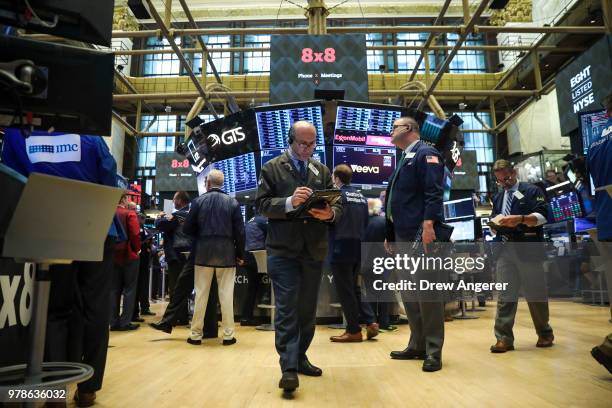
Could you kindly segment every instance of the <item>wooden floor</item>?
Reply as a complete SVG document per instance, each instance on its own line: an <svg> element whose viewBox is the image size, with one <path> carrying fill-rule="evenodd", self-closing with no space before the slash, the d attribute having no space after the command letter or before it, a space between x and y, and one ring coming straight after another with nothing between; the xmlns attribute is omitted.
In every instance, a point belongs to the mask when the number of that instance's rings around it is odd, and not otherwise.
<svg viewBox="0 0 612 408"><path fill-rule="evenodd" d="M218 339L208 340L198 347L187 344L188 328L178 328L170 336L145 326L133 332L112 333L103 390L98 393L97 407L279 407L292 406L317 407L469 407L612 407L612 376L592 359L589 352L612 328L609 309L566 302L553 302L551 306L551 324L555 332L555 346L550 349L535 348L536 338L525 302L520 305L515 327L516 351L498 355L489 353L489 346L494 342L493 331L494 304L489 304L485 311L476 313L480 318L476 320L457 320L447 324L443 358L444 369L436 373L422 373L420 361L396 361L389 358L389 351L405 348L409 333L408 325L402 325L398 332L381 334L376 340L353 344L330 343L328 337L340 332L319 325L309 353L310 360L324 370L323 376L318 378L300 377L300 387L291 401L283 399L277 385L280 374L277 355L274 349L274 333L257 331L253 328L237 327L238 344L224 348ZM154 311L160 313L165 305L155 305Z"/></svg>

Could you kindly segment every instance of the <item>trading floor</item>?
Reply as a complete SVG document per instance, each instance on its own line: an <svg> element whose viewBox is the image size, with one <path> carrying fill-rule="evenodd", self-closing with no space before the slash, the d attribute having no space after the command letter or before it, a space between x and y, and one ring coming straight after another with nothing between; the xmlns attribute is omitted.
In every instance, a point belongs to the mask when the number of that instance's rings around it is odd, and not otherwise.
<svg viewBox="0 0 612 408"><path fill-rule="evenodd" d="M309 355L310 360L325 370L321 378L301 377L300 387L291 401L280 398L282 391L275 387L279 370L274 345L274 333L258 331L251 327L237 327L238 344L224 348L219 339L206 339L200 348L185 343L190 331L185 327L177 327L170 336L145 326L139 330L127 332L112 332L103 392L95 402L101 407L137 406L150 407L225 406L276 407L293 405L327 407L362 406L404 406L459 407L488 406L557 407L562 406L609 407L612 400L612 380L607 371L593 360L588 351L610 331L609 308L562 301L551 302L551 323L555 329L555 346L542 350L535 347L536 338L526 303L520 303L515 326L516 350L505 354L490 354L489 347L494 341L492 329L495 310L495 303L488 303L485 311L476 313L480 319L447 322L444 355L444 370L428 375L421 372L421 361L398 361L389 359L389 351L403 348L409 334L408 325L400 325L398 331L380 334L375 340L343 344L329 342L328 337L339 332L319 324ZM164 304L155 304L153 310L158 314L164 309Z"/></svg>

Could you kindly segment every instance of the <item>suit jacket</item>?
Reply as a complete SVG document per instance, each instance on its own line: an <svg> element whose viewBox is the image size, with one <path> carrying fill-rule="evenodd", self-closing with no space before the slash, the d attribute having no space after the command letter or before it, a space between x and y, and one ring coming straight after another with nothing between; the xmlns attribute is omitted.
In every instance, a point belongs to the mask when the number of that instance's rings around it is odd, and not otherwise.
<svg viewBox="0 0 612 408"><path fill-rule="evenodd" d="M244 223L238 202L218 188L214 188L195 199L192 203L191 208L183 225L183 232L194 237L195 255L195 264L200 266L219 267L235 267L237 257L244 260L244 244L245 240Z"/></svg>
<svg viewBox="0 0 612 408"><path fill-rule="evenodd" d="M393 222L387 217L386 236L388 241L395 241L396 234L405 239L412 239L424 220L443 221L443 189L444 167L443 158L437 149L419 140L412 149L413 157L405 159L401 167L396 168L389 182L386 193L385 206L388 215L390 207L393 218ZM391 195L391 202L388 201Z"/></svg>
<svg viewBox="0 0 612 408"><path fill-rule="evenodd" d="M518 190L523 196L520 200L514 197L511 206L510 215L529 215L533 213L538 213L547 218L547 208L544 194L540 188L532 184L519 181ZM534 242L543 240L543 226L533 227L527 227L521 224L514 232L506 234L510 241L519 241ZM493 197L493 209L491 214L491 218L502 213L504 196L504 190L502 190Z"/></svg>
<svg viewBox="0 0 612 408"><path fill-rule="evenodd" d="M285 208L287 197L291 196L297 187L306 186L314 191L333 188L330 171L324 164L312 159L308 159L307 180L302 180L294 166L287 151L266 163L261 171L256 199L256 205L260 214L268 218L268 224L266 246L269 255L289 257L304 257L321 261L327 256L328 236L328 228L329 222L323 222L313 218L301 219L292 218L291 213L286 213ZM337 203L332 208L334 215L334 220L338 220L342 213L341 204Z"/></svg>

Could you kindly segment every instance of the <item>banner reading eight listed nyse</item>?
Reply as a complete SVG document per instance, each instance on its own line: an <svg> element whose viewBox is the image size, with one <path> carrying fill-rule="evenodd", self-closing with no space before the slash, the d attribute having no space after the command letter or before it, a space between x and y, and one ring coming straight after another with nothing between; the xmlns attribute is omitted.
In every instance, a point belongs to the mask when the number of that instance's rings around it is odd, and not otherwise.
<svg viewBox="0 0 612 408"><path fill-rule="evenodd" d="M579 294L583 290L594 289L582 273L587 270L592 274L600 273L604 276L612 270L612 243L595 243L589 242L573 243L533 242L481 242L469 244L439 243L430 244L425 251L421 243L404 242L390 244L386 249L382 243L362 243L361 271L362 275L362 300L372 302L420 301L448 302L469 296L490 295L499 300L510 302L520 301L541 302L554 299L567 299Z"/></svg>

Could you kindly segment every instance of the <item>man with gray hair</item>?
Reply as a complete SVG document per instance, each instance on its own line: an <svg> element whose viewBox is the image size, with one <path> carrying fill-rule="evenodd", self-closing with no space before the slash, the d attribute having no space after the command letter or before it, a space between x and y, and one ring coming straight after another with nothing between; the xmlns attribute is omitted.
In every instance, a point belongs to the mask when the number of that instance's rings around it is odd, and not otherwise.
<svg viewBox="0 0 612 408"><path fill-rule="evenodd" d="M244 233L244 223L241 213L239 203L222 190L224 176L221 171L214 169L208 174L206 182L207 192L203 194L192 202L191 209L183 226L183 232L194 237L195 265L194 284L196 292L195 304L191 327L191 336L186 340L190 344L200 346L203 334L203 322L213 275L217 277L222 316L223 338L223 345L231 345L237 342L234 335L233 290L237 263L242 265L245 238Z"/></svg>

